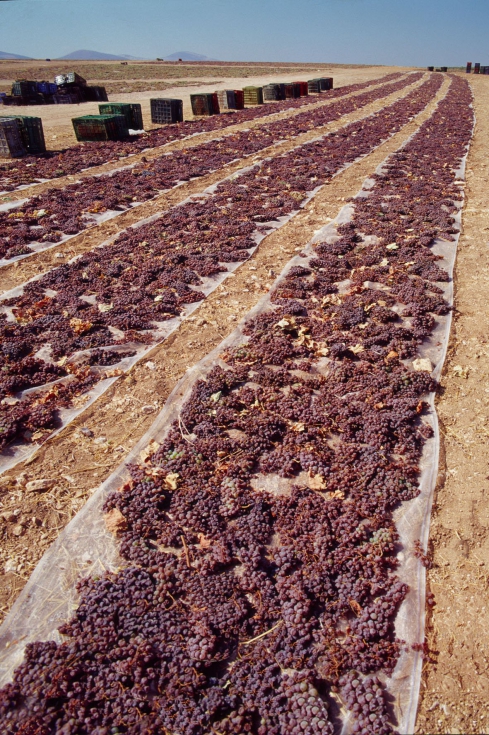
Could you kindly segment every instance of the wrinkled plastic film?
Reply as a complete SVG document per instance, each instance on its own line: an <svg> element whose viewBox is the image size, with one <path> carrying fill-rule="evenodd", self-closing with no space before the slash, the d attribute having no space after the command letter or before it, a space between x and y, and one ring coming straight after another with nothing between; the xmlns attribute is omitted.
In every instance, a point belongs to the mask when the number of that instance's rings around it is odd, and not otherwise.
<svg viewBox="0 0 489 735"><path fill-rule="evenodd" d="M116 571L122 566L113 536L107 532L103 520L102 507L107 497L129 479L127 464L140 462L140 454L152 440L161 443L189 397L196 381L204 377L217 364L223 364L219 357L223 351L248 341L242 330L243 321L225 340L182 378L170 395L163 409L151 427L112 475L103 483L44 556L0 629L0 684L9 681L13 671L21 662L25 645L29 641L52 639L61 641L57 628L69 618L78 603L73 583L82 576L99 574L105 570ZM414 555L413 542L419 540L426 551L431 509L438 468L439 436L433 395L429 396L431 412L424 420L431 424L435 434L425 444L420 464L420 493L415 499L403 503L393 516L402 542L396 574L411 587L396 619L396 635L406 642L395 670L390 678L383 677L387 689L393 698L398 730L401 734L413 733L419 693L422 662L422 654L412 650L412 644L422 642L424 638L424 620L426 573L419 559ZM319 231L301 253L290 260L276 281L273 288L283 281L292 267L306 264L315 255L314 244L337 237L336 226L351 221L354 206L348 203L334 220ZM434 366L433 376L440 377L449 338L451 319L450 314L437 318L437 326L431 337L422 347L419 356L428 357ZM455 242L436 241L432 250L443 257L442 264L452 278L458 235ZM246 320L274 308L267 293L246 316ZM259 476L253 484L263 490L272 491L277 479L274 475ZM440 285L449 304L453 304L453 284L452 280ZM329 358L323 358L317 362L315 369L321 372L328 370ZM358 197L368 196L371 180L367 179ZM347 714L343 729L344 735L351 732L352 722ZM296 484L299 478L280 479L281 486ZM454 226L460 231L462 214L459 209ZM348 282L342 282L339 291L348 291Z"/></svg>

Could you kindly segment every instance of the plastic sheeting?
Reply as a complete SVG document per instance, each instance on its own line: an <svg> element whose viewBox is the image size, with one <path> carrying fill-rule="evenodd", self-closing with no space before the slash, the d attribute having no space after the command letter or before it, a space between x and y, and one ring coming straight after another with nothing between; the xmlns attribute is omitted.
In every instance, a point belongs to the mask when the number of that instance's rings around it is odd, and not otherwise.
<svg viewBox="0 0 489 735"><path fill-rule="evenodd" d="M121 562L113 536L107 532L103 519L102 507L107 497L129 479L126 465L139 462L141 452L153 441L161 443L189 397L195 381L202 378L217 364L225 365L219 357L225 350L247 341L241 328L245 321L273 308L268 293L248 314L243 322L213 351L183 377L170 395L163 409L151 427L112 475L101 485L44 556L0 629L0 684L8 683L14 670L21 662L25 645L32 640L62 640L56 629L70 617L77 604L75 582L82 576L120 570ZM394 515L401 541L397 574L411 588L396 617L396 635L406 642L392 676L384 681L388 691L392 695L399 733L406 734L414 732L422 668L422 654L412 648L412 644L424 641L426 569L414 553L413 543L418 540L426 552L432 503L438 468L439 434L433 394L428 399L432 411L423 419L433 427L433 437L426 442L421 460L420 493L416 498L401 505ZM316 243L339 238L335 227L351 220L354 205L348 203L331 223L319 230L301 253L290 260L274 284L274 288L283 280L293 266L305 266L315 254L314 247ZM420 349L418 357L428 357L434 366L432 375L438 379L442 370L450 333L451 315L436 317L437 325L431 337ZM455 228L459 230L454 242L437 240L431 249L444 258L438 262L450 275L450 282L439 284L448 303L453 304L453 271L460 232L463 189L461 185ZM343 735L350 733L352 724L345 707L340 706L344 717ZM273 485L275 476L260 477L260 490ZM357 197L367 197L373 180L367 179ZM322 358L316 364L316 370L328 371L329 358ZM466 156L457 174L457 178L464 178ZM348 291L349 281L339 284L339 291ZM292 484L298 479L280 479L281 485ZM379 284L369 283L370 288L386 288Z"/></svg>

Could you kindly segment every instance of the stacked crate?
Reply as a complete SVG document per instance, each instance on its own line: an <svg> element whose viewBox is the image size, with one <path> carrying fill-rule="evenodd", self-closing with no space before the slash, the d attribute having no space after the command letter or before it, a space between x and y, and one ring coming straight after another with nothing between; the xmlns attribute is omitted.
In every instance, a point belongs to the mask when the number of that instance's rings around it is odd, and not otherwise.
<svg viewBox="0 0 489 735"><path fill-rule="evenodd" d="M297 96L307 96L308 94L308 83L306 82L294 82L293 84L297 85L297 86L299 90L299 95Z"/></svg>
<svg viewBox="0 0 489 735"><path fill-rule="evenodd" d="M105 87L101 86L87 86L82 88L82 93L83 101L88 102L108 102L108 96Z"/></svg>
<svg viewBox="0 0 489 735"><path fill-rule="evenodd" d="M263 86L263 101L266 102L273 101L277 101L281 99L281 93L280 84L271 83Z"/></svg>
<svg viewBox="0 0 489 735"><path fill-rule="evenodd" d="M42 119L38 117L16 115L12 115L7 118L0 118L0 120L8 119L17 121L19 131L23 147L27 153L34 154L46 153L46 148L43 130Z"/></svg>
<svg viewBox="0 0 489 735"><path fill-rule="evenodd" d="M440 71L446 73L448 71L448 67L444 66L442 67L440 67ZM480 64L479 67L480 69Z"/></svg>
<svg viewBox="0 0 489 735"><path fill-rule="evenodd" d="M183 101L178 99L166 98L157 98L153 99L150 99L151 117L152 124L175 124L183 121Z"/></svg>
<svg viewBox="0 0 489 735"><path fill-rule="evenodd" d="M427 69L429 72L433 72L435 67L433 66L428 66Z"/></svg>
<svg viewBox="0 0 489 735"><path fill-rule="evenodd" d="M240 110L244 109L244 94L242 90L234 90L235 98L236 110Z"/></svg>
<svg viewBox="0 0 489 735"><path fill-rule="evenodd" d="M218 114L219 110L216 111L217 96L215 100L213 93L194 94L190 95L192 111L195 116L209 116L214 114Z"/></svg>
<svg viewBox="0 0 489 735"><path fill-rule="evenodd" d="M472 62L467 62L466 67L466 73L470 74L471 72L472 66Z"/></svg>
<svg viewBox="0 0 489 735"><path fill-rule="evenodd" d="M219 108L221 110L232 110L236 109L236 96L234 90L221 90L216 92Z"/></svg>
<svg viewBox="0 0 489 735"><path fill-rule="evenodd" d="M244 102L245 105L259 105L263 104L263 88L255 86L248 86L243 88Z"/></svg>
<svg viewBox="0 0 489 735"><path fill-rule="evenodd" d="M333 89L333 78L320 78L321 90L322 91L327 91Z"/></svg>
<svg viewBox="0 0 489 735"><path fill-rule="evenodd" d="M143 125L141 105L136 103L117 103L113 102L99 105L99 113L102 115L123 115L126 120L128 129L137 130L143 130Z"/></svg>
<svg viewBox="0 0 489 735"><path fill-rule="evenodd" d="M123 115L87 115L72 119L75 134L78 141L97 141L120 140L128 136L128 131L126 119Z"/></svg>
<svg viewBox="0 0 489 735"><path fill-rule="evenodd" d="M295 98L299 96L300 91L297 87L297 86L292 83L287 83L283 86L285 86L285 98L287 99L291 99Z"/></svg>
<svg viewBox="0 0 489 735"><path fill-rule="evenodd" d="M480 63L475 63L474 68L474 74L479 74L480 72Z"/></svg>
<svg viewBox="0 0 489 735"><path fill-rule="evenodd" d="M307 82L308 87L308 91L311 95L313 93L316 94L321 93L321 85L320 80L321 79L317 78L316 79L312 79Z"/></svg>
<svg viewBox="0 0 489 735"><path fill-rule="evenodd" d="M6 158L14 158L23 156L25 152L19 127L18 119L6 117L4 118L0 118L0 156Z"/></svg>

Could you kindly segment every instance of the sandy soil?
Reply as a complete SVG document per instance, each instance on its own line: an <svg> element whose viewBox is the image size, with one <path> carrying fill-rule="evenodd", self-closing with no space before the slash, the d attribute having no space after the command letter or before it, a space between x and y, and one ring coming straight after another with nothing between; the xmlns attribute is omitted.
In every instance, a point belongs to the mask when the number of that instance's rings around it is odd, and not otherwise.
<svg viewBox="0 0 489 735"><path fill-rule="evenodd" d="M227 165L218 171L191 181L121 214L114 218L91 228L52 248L1 268L0 294L53 267L81 253L91 249L144 218L157 214L182 201L190 195L201 191L244 167L269 156L276 156L321 135L335 131L347 124L367 116L407 94L411 90L422 83L422 79L416 84L410 85L402 90L372 103L331 123L262 150L258 154L243 158Z"/></svg>
<svg viewBox="0 0 489 735"><path fill-rule="evenodd" d="M487 327L489 320L489 194L489 166L488 151L489 129L489 78L471 75L470 79L475 96L476 130L468 160L465 210L455 274L455 310L449 355L446 361L438 407L442 438L442 459L439 470L438 487L431 529L432 567L428 574L429 589L434 593L436 604L430 618L428 637L432 662L426 662L416 733L445 733L484 734L489 732L489 507L489 339Z"/></svg>
<svg viewBox="0 0 489 735"><path fill-rule="evenodd" d="M41 555L93 491L111 472L149 427L171 391L183 373L217 345L270 287L272 281L295 252L301 250L317 229L334 217L347 199L360 189L363 181L389 153L397 149L431 112L434 102L428 108L392 138L362 160L353 165L327 185L303 210L284 227L264 240L252 258L207 299L197 311L163 345L156 347L142 363L138 364L58 436L44 445L31 461L19 466L0 480L0 489L3 493L2 557L0 563L5 573L0 577L0 610L3 615L8 611ZM25 484L30 479L56 478L56 484L50 491L42 493L26 493ZM446 93L446 82L439 95Z"/></svg>
<svg viewBox="0 0 489 735"><path fill-rule="evenodd" d="M209 83L209 71L213 74L213 79L218 79L221 74L213 72L220 67L200 66L202 76L208 81L200 81L197 77L190 90L186 81L184 86L176 86L174 82L165 91L164 95L156 95L146 87L143 92L109 94L109 101L141 103L144 123L147 130L157 127L150 122L150 99L155 96L174 97L184 101L184 119L193 119L190 103L190 93L205 92L213 92L220 89L240 89L250 83L260 86L275 81L294 81L298 78L310 78L318 74L334 77L335 87L339 87L378 78L396 71L407 71L411 69L395 67L369 67L349 68L315 65L310 68L298 67L281 69L272 65L269 72L266 67L252 67L248 70L237 67L225 67L231 74L221 81ZM71 122L72 118L88 114L98 114L98 103L84 103L75 105L48 105L28 106L20 108L0 107L0 115L6 115L13 110L22 110L21 114L42 117L47 149L54 150L76 144L76 140ZM146 67L149 78L154 78L156 65L150 65ZM133 72L132 66L119 66L129 77ZM0 62L0 78L4 73L2 64L7 62ZM49 72L54 79L54 71L45 69L45 74ZM63 67L66 71L72 68L68 63ZM243 75L243 71L249 72L248 77ZM85 74L82 66L79 73ZM189 68L185 67L185 76ZM239 70L242 75L235 75ZM3 85L8 92L8 86Z"/></svg>

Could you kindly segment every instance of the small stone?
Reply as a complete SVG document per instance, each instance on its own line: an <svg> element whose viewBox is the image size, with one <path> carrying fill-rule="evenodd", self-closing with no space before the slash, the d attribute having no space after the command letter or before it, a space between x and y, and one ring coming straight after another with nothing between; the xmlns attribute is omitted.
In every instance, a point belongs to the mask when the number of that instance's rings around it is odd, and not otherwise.
<svg viewBox="0 0 489 735"><path fill-rule="evenodd" d="M96 444L103 444L107 442L107 438L105 436L101 436L94 440L95 445Z"/></svg>
<svg viewBox="0 0 489 735"><path fill-rule="evenodd" d="M0 516L6 522L13 522L16 520L17 516L14 511L5 511L7 512L3 512Z"/></svg>
<svg viewBox="0 0 489 735"><path fill-rule="evenodd" d="M57 480L45 478L44 479L34 480L27 482L26 487L27 492L39 492L48 490L52 488L55 484Z"/></svg>
<svg viewBox="0 0 489 735"><path fill-rule="evenodd" d="M154 412L155 411L155 407L151 405L146 405L141 408L141 412L144 414L150 414Z"/></svg>
<svg viewBox="0 0 489 735"><path fill-rule="evenodd" d="M17 565L15 561L16 560L10 559L5 563L4 567L4 571L6 574L16 572L17 570Z"/></svg>
<svg viewBox="0 0 489 735"><path fill-rule="evenodd" d="M94 435L93 431L86 427L84 427L80 429L80 431L84 436L89 437L93 437Z"/></svg>
<svg viewBox="0 0 489 735"><path fill-rule="evenodd" d="M155 363L151 361L149 361L145 363L145 366L150 370L154 370L155 368Z"/></svg>
<svg viewBox="0 0 489 735"><path fill-rule="evenodd" d="M419 372L424 371L432 373L433 367L430 359L426 358L419 358L414 360L412 364L414 370Z"/></svg>
<svg viewBox="0 0 489 735"><path fill-rule="evenodd" d="M13 535L19 537L23 535L24 531L25 530L23 525L22 524L18 524L13 527L12 531Z"/></svg>

